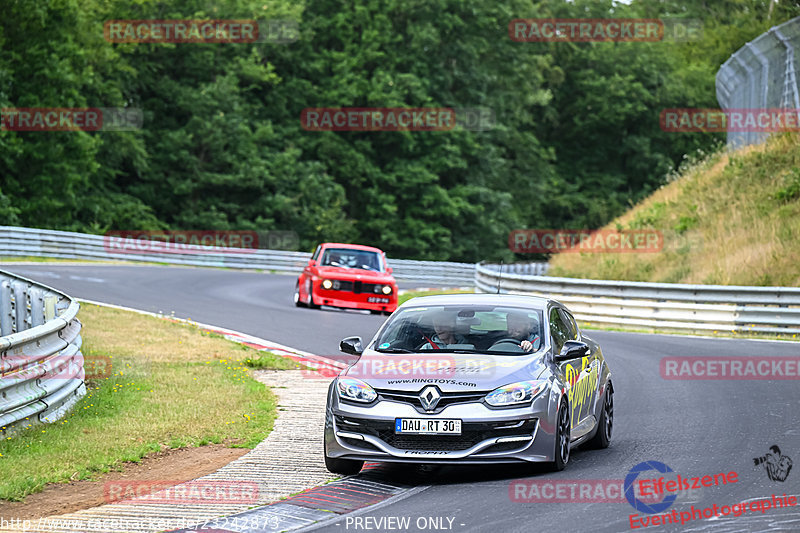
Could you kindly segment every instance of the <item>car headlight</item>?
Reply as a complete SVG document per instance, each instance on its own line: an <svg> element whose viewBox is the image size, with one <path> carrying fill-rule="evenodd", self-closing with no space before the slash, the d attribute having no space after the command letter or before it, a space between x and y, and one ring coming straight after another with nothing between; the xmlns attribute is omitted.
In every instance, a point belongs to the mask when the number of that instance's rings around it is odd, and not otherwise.
<svg viewBox="0 0 800 533"><path fill-rule="evenodd" d="M339 398L347 400L365 403L370 403L377 398L377 394L371 386L360 380L352 378L339 378L337 382L337 387Z"/></svg>
<svg viewBox="0 0 800 533"><path fill-rule="evenodd" d="M533 381L525 381L507 385L498 388L486 395L485 400L489 405L496 407L500 407L530 403L536 396L546 389L548 382L543 380L537 380Z"/></svg>
<svg viewBox="0 0 800 533"><path fill-rule="evenodd" d="M326 279L322 281L322 284L321 284L324 289L331 289L333 285L333 282L330 280Z"/></svg>
<svg viewBox="0 0 800 533"><path fill-rule="evenodd" d="M333 289L335 290L339 290L341 286L341 284L339 280L334 280L333 283Z"/></svg>
<svg viewBox="0 0 800 533"><path fill-rule="evenodd" d="M388 295L392 293L392 287L389 285L384 285L382 288L382 292L386 295Z"/></svg>

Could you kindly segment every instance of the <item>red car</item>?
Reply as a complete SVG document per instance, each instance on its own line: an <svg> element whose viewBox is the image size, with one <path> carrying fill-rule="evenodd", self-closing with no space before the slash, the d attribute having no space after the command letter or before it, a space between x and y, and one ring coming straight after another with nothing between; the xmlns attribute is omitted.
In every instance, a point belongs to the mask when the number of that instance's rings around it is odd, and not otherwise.
<svg viewBox="0 0 800 533"><path fill-rule="evenodd" d="M384 252L377 248L359 245L335 243L324 243L319 245L297 281L294 296L294 305L316 308L322 305L344 308L352 308L369 310L373 313L390 314L397 308L398 302L396 281L391 274L393 269L388 266Z"/></svg>

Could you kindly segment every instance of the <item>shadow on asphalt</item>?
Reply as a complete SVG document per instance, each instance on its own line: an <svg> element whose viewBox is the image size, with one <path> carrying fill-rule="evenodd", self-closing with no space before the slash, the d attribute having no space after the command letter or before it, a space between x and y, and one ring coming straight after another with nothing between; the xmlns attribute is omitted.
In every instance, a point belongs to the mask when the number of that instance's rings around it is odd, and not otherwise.
<svg viewBox="0 0 800 533"><path fill-rule="evenodd" d="M411 486L426 485L442 485L499 481L520 479L553 475L562 475L552 471L546 463L516 464L458 465L422 464L418 465L402 463L368 463L357 477L379 482ZM571 454L575 459L597 453L597 450L582 450L580 447L572 450ZM565 471L576 470L576 466L571 460Z"/></svg>

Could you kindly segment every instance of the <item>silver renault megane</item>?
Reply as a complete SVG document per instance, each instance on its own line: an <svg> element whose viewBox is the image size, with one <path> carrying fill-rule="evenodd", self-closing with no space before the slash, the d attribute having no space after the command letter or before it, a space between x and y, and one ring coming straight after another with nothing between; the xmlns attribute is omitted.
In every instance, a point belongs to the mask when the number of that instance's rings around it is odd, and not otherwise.
<svg viewBox="0 0 800 533"><path fill-rule="evenodd" d="M328 391L324 442L325 464L332 473L356 474L366 461L453 464L544 462L561 471L568 463L571 448L585 443L602 449L609 445L613 423L613 390L611 374L598 344L582 334L567 307L556 301L540 297L492 294L460 294L414 298L398 308L364 349L360 337L349 337L340 342L340 350L360 358L333 380Z"/></svg>

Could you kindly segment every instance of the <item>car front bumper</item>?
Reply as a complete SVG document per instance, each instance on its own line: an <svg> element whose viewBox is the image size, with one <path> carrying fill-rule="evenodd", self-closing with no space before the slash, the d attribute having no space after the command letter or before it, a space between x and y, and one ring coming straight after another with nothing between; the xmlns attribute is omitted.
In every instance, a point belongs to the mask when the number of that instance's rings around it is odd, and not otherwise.
<svg viewBox="0 0 800 533"><path fill-rule="evenodd" d="M471 464L537 462L552 462L555 445L554 425L551 421L550 401L545 394L534 400L533 404L522 408L504 409L492 409L479 402L449 405L437 414L422 414L409 404L381 400L369 407L340 402L330 391L326 415L325 444L328 457L383 462L410 462ZM462 432L460 436L442 435L398 435L394 433L395 418L433 418L462 420Z"/></svg>
<svg viewBox="0 0 800 533"><path fill-rule="evenodd" d="M319 288L315 291L314 298L316 304L342 308L360 309L393 312L397 307L397 295L392 295L388 296L375 294L363 293L355 293L346 291L334 290L327 290ZM370 302L369 298L381 298L389 301Z"/></svg>

